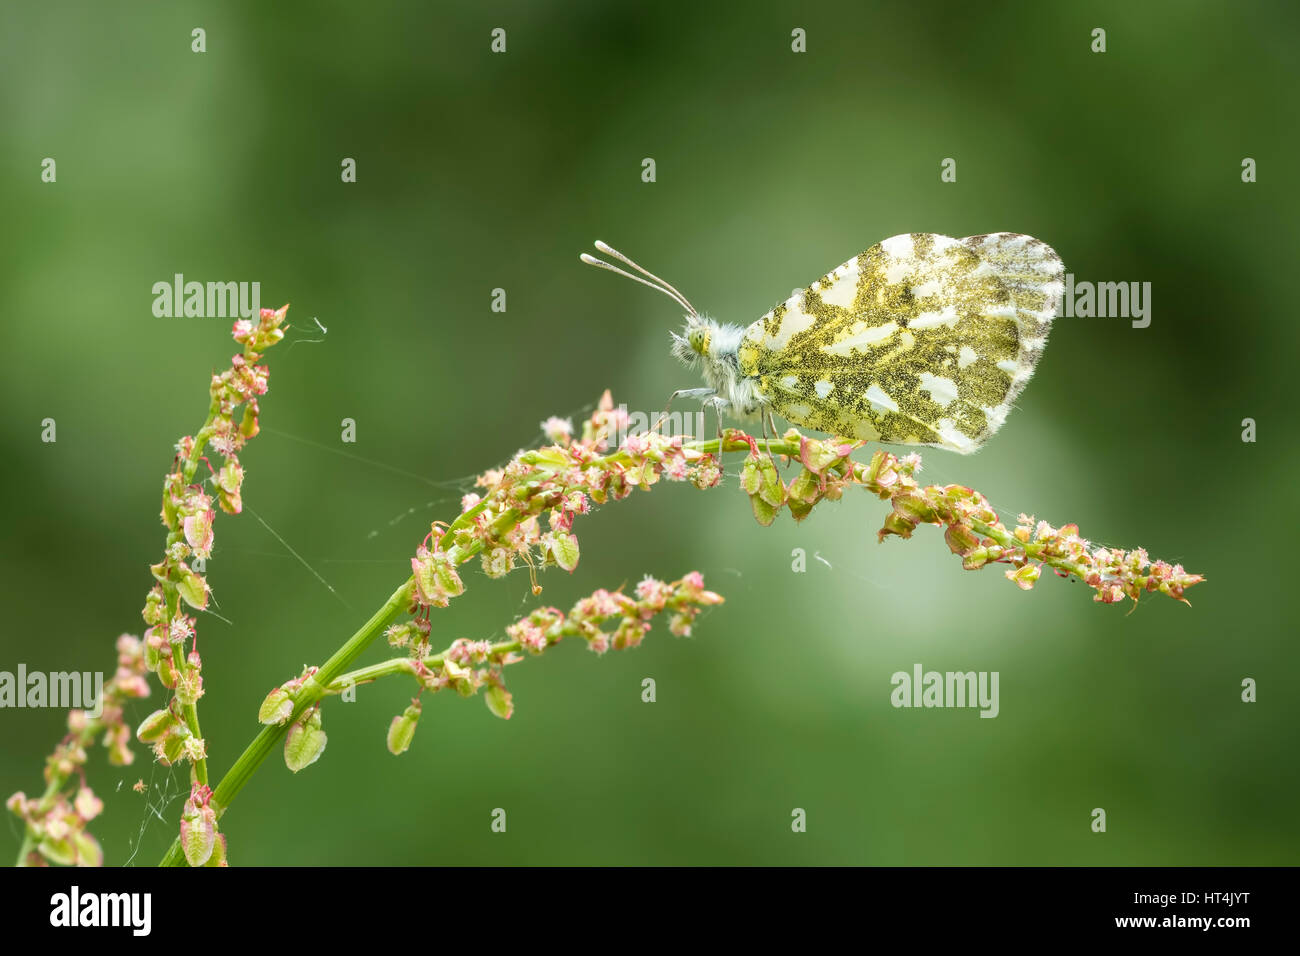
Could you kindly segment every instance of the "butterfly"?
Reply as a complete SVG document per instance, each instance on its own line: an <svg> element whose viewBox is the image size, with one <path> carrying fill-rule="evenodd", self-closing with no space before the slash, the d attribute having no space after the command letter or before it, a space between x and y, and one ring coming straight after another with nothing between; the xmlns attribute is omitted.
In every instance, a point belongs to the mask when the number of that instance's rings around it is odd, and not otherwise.
<svg viewBox="0 0 1300 956"><path fill-rule="evenodd" d="M901 444L935 446L971 454L999 429L1035 369L1063 292L1064 267L1058 255L1044 242L1023 234L997 233L957 239L936 234L914 233L886 238L793 295L745 328L702 316L678 290L601 241L595 248L636 270L640 277L586 253L581 260L659 290L686 309L684 334L671 333L673 354L701 371L707 387L678 390L673 396L701 399L726 415L775 427L773 412L794 424L841 436Z"/></svg>

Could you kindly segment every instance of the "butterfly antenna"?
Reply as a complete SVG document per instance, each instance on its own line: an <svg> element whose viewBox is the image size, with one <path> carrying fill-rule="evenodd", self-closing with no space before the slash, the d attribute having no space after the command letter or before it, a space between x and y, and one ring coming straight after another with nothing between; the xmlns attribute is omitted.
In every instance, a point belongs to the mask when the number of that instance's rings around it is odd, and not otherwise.
<svg viewBox="0 0 1300 956"><path fill-rule="evenodd" d="M671 298L684 308L693 317L699 317L699 313L684 295L669 283L645 269L631 259L598 239L594 244L598 250L621 261L654 281L648 281L586 253L580 254L580 259L585 263L603 268L659 291Z"/></svg>
<svg viewBox="0 0 1300 956"><path fill-rule="evenodd" d="M670 292L664 287L648 281L588 254L584 253L579 256L584 263L598 267L632 280L667 295L684 308L691 312L691 306L677 295Z"/></svg>
<svg viewBox="0 0 1300 956"><path fill-rule="evenodd" d="M645 269L625 255L602 241L596 240L595 247L602 252L611 255L635 269L656 282L673 295L687 308L692 315L698 316L698 312L682 293L665 280Z"/></svg>

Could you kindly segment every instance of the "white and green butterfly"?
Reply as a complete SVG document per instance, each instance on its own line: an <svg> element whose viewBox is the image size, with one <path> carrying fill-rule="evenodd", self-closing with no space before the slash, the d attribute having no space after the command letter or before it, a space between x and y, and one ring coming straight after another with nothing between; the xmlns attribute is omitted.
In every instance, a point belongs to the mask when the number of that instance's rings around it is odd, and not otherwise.
<svg viewBox="0 0 1300 956"><path fill-rule="evenodd" d="M681 390L673 395L703 399L724 415L770 423L773 412L792 423L847 437L947 448L964 454L975 451L998 430L1035 369L1063 291L1063 265L1054 251L1042 241L1021 234L997 233L960 239L916 232L885 239L826 275L746 327L702 317L679 291L603 242L595 247L638 271L645 279L585 253L580 259L660 290L687 310L684 334L673 333L673 353L689 365L700 366L708 387Z"/></svg>

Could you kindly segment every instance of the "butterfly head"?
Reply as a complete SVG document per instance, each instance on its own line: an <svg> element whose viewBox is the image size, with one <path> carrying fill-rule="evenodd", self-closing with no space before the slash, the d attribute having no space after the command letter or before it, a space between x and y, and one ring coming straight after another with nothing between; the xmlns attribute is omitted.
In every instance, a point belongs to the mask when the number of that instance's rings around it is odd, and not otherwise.
<svg viewBox="0 0 1300 956"><path fill-rule="evenodd" d="M712 342L717 325L713 320L694 315L687 315L683 334L671 332L673 355L690 367L696 366L702 358L709 359Z"/></svg>
<svg viewBox="0 0 1300 956"><path fill-rule="evenodd" d="M701 359L709 357L718 324L712 320L701 316L685 296L667 282L640 266L632 260L603 242L598 241L594 244L599 251L614 258L635 270L639 275L585 253L579 256L584 263L602 268L650 287L672 299L686 311L686 323L683 336L672 332L674 355L688 364L693 365Z"/></svg>
<svg viewBox="0 0 1300 956"><path fill-rule="evenodd" d="M739 376L737 365L737 351L744 329L735 325L721 323L700 314L683 294L671 285L603 242L596 241L596 249L631 268L631 272L585 253L579 257L584 263L602 268L650 287L672 299L687 312L683 334L671 333L673 354L691 368L701 367L702 374L711 389L732 405L737 404Z"/></svg>

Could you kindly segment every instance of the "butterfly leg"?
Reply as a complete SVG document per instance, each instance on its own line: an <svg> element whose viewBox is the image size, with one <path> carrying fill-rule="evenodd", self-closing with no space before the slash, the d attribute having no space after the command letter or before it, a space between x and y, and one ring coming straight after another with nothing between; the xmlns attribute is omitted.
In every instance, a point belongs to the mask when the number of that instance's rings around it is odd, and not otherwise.
<svg viewBox="0 0 1300 956"><path fill-rule="evenodd" d="M716 396L716 390L709 388L702 388L679 389L673 392L669 397L662 413L651 430L658 431L667 418L672 402L679 398L695 398L704 399Z"/></svg>
<svg viewBox="0 0 1300 956"><path fill-rule="evenodd" d="M779 433L776 426L773 414L769 406L763 410L767 421L771 429L771 433L773 437L777 437ZM791 463L791 460L787 455L786 458L786 463L787 469Z"/></svg>
<svg viewBox="0 0 1300 956"><path fill-rule="evenodd" d="M770 439L779 436L770 409L765 406L759 409L759 414L764 446L774 470L776 469L775 459L770 446ZM770 437L768 431L769 423L771 428Z"/></svg>
<svg viewBox="0 0 1300 956"><path fill-rule="evenodd" d="M722 416L724 401L715 398L712 402L716 416L718 445L717 460L719 471L725 479L725 472L723 465L724 426Z"/></svg>

